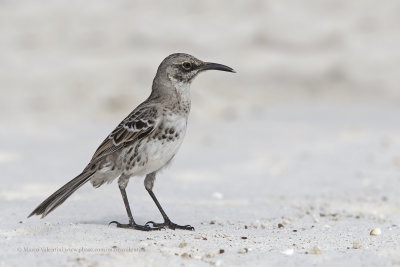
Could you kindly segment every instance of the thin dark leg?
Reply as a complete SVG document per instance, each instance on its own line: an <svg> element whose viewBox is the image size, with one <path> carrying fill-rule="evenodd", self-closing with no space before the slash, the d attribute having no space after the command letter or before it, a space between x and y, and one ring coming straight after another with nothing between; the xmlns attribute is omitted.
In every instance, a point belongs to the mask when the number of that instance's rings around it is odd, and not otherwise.
<svg viewBox="0 0 400 267"><path fill-rule="evenodd" d="M135 222L132 215L129 202L127 197L126 190L120 188L121 193L124 203L127 213L129 219L129 223L131 224L135 224Z"/></svg>
<svg viewBox="0 0 400 267"><path fill-rule="evenodd" d="M194 229L195 228L189 225L183 225L185 226L178 225L172 222L171 221L161 206L159 202L154 194L152 190L146 189L155 203L163 217L164 221L164 223L155 223L152 221L147 222L146 225L151 224L154 226L152 227L167 227L174 230L176 229L191 230L193 231Z"/></svg>
<svg viewBox="0 0 400 267"><path fill-rule="evenodd" d="M124 188L120 188L121 193L124 203L128 216L129 220L129 224L122 224L116 221L113 221L108 224L110 224L114 223L120 228L127 228L140 230L144 231L157 230L164 228L162 227L150 227L147 225L140 225L136 224L133 218L130 207L126 192Z"/></svg>

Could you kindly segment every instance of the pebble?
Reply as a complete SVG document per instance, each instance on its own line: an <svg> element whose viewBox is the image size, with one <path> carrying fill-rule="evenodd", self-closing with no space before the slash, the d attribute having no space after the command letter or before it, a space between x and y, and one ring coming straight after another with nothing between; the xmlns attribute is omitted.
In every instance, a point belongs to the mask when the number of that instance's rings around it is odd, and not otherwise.
<svg viewBox="0 0 400 267"><path fill-rule="evenodd" d="M382 234L381 229L379 228L374 228L376 229L372 229L370 232L370 235L373 236L377 236Z"/></svg>
<svg viewBox="0 0 400 267"><path fill-rule="evenodd" d="M224 249L220 249L219 252L219 254L222 254L226 251Z"/></svg>
<svg viewBox="0 0 400 267"><path fill-rule="evenodd" d="M240 254L244 254L248 252L249 251L248 248L242 248L238 250L239 255Z"/></svg>
<svg viewBox="0 0 400 267"><path fill-rule="evenodd" d="M261 222L258 220L254 220L256 221L252 222L251 227L252 225L252 228L258 229L259 226L260 228Z"/></svg>
<svg viewBox="0 0 400 267"><path fill-rule="evenodd" d="M186 253L181 254L181 257L184 259L189 259L190 257L190 255L189 254L185 252Z"/></svg>
<svg viewBox="0 0 400 267"><path fill-rule="evenodd" d="M361 242L355 241L353 243L353 249L360 249L362 245Z"/></svg>
<svg viewBox="0 0 400 267"><path fill-rule="evenodd" d="M206 255L207 258L211 258L215 257L215 253L213 252L208 252Z"/></svg>
<svg viewBox="0 0 400 267"><path fill-rule="evenodd" d="M322 254L322 250L317 246L314 246L314 247L310 249L310 253L313 254Z"/></svg>
<svg viewBox="0 0 400 267"><path fill-rule="evenodd" d="M201 239L202 237L202 235L201 234L197 234L193 237L196 239Z"/></svg>
<svg viewBox="0 0 400 267"><path fill-rule="evenodd" d="M193 255L188 255L194 259L198 260L202 259L201 255L195 254L196 255L191 256Z"/></svg>
<svg viewBox="0 0 400 267"><path fill-rule="evenodd" d="M279 223L278 226L278 228L284 228L284 225L281 223Z"/></svg>
<svg viewBox="0 0 400 267"><path fill-rule="evenodd" d="M332 214L331 215L331 219L334 221L339 221L341 217L338 213L334 213Z"/></svg>
<svg viewBox="0 0 400 267"><path fill-rule="evenodd" d="M187 243L185 242L183 242L179 244L179 248L183 248L187 246Z"/></svg>

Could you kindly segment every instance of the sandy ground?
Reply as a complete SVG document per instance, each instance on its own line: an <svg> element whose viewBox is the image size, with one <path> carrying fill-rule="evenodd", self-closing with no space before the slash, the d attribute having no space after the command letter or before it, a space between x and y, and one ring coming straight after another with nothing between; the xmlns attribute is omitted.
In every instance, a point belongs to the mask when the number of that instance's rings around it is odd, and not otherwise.
<svg viewBox="0 0 400 267"><path fill-rule="evenodd" d="M0 126L0 266L116 266L123 265L146 266L311 266L383 266L400 265L400 107L400 61L399 2L391 0L309 0L296 3L289 0L250 1L216 0L192 1L71 0L9 1L0 1ZM25 217L45 198L80 172L99 144L118 122L148 95L155 70L162 59L172 52L188 52L204 60L226 64L237 70L237 74L210 72L198 77L192 87L193 106L186 139L172 166L160 174L156 182L155 192L173 222L195 226L195 232L169 230L147 233L118 229L107 224L113 220L128 221L116 183L95 190L89 185L85 185L53 213L44 219ZM162 219L145 190L142 179L130 181L128 193L135 217L139 223ZM378 228L381 235L370 235L371 230Z"/></svg>
<svg viewBox="0 0 400 267"><path fill-rule="evenodd" d="M248 117L217 124L192 121L183 147L172 166L159 175L155 189L168 214L175 222L194 225L196 232L165 230L151 233L118 229L106 224L112 220L127 221L124 208L116 183L94 190L87 184L52 214L43 220L25 217L36 205L80 170L111 125L64 125L56 123L47 128L27 135L21 131L4 145L7 151L14 151L2 156L2 188L0 192L2 216L1 225L1 266L19 266L29 261L37 265L94 266L131 264L139 266L216 265L229 266L270 265L379 266L400 264L400 198L398 193L400 169L400 128L395 123L400 113L399 107L347 106L331 106L310 104L271 108ZM135 216L140 223L161 218L142 184L142 179L130 183L128 193ZM370 231L375 228L381 228L381 235L371 236ZM2 141L11 135L1 135ZM72 252L67 249L84 250Z"/></svg>

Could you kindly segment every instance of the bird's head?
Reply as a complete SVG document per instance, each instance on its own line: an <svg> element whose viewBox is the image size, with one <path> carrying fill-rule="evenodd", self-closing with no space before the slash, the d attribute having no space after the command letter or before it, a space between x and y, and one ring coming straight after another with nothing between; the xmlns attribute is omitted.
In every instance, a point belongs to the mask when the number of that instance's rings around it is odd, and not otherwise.
<svg viewBox="0 0 400 267"><path fill-rule="evenodd" d="M177 53L169 56L163 60L159 67L158 72L165 72L169 80L173 82L189 83L201 72L208 70L217 70L231 72L236 72L231 68L221 64L208 62L204 62L190 55L182 53Z"/></svg>

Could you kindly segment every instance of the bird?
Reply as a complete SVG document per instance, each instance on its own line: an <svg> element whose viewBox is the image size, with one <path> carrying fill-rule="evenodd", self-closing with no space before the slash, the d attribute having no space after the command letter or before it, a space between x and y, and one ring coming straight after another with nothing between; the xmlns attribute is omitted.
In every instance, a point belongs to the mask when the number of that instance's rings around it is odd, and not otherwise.
<svg viewBox="0 0 400 267"><path fill-rule="evenodd" d="M109 183L118 178L118 185L125 206L129 221L125 224L112 220L109 224L114 224L119 228L133 229L145 231L169 229L195 230L191 225L179 225L171 221L161 206L153 191L156 174L169 165L176 154L182 143L186 132L188 118L191 107L190 85L198 74L208 70L216 70L235 73L234 69L222 64L202 61L191 55L183 53L175 53L166 57L159 66L153 81L150 96L133 110L107 137L100 145L83 171L76 177L67 183L51 195L32 211L28 218L34 215L45 217L60 205L84 184L90 181L96 189L105 183ZM133 217L126 192L129 179L136 176L144 177L144 186L155 203L163 218L164 222L160 223L150 221L143 225L137 224Z"/></svg>

